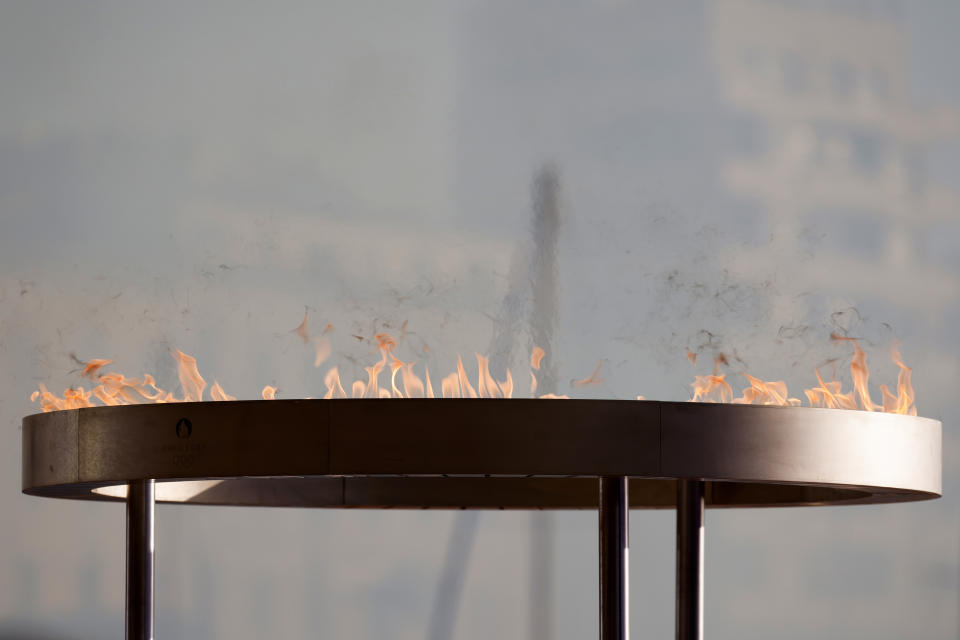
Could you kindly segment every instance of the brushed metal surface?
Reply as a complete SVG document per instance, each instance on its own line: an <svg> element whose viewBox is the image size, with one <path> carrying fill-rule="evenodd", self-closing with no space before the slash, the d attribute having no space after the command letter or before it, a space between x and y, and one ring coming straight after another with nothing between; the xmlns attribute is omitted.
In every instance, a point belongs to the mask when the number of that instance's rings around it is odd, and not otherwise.
<svg viewBox="0 0 960 640"><path fill-rule="evenodd" d="M941 426L938 421L915 417L842 410L615 400L289 400L189 403L89 408L27 416L23 423L23 492L62 498L118 499L129 482L156 478L157 501L215 504L377 508L597 508L596 477L617 475L630 477L631 508L664 508L676 506L676 478L704 479L708 507L775 506L895 502L939 497L941 489Z"/></svg>
<svg viewBox="0 0 960 640"><path fill-rule="evenodd" d="M654 403L595 401L559 401L547 407L548 401L524 399L502 401L483 399L437 400L412 399L401 402L367 401L331 401L331 473L344 475L387 474L584 475L657 475L659 448L659 407Z"/></svg>
<svg viewBox="0 0 960 640"><path fill-rule="evenodd" d="M694 403L662 403L662 470L664 476L812 484L853 485L914 489L939 494L941 490L940 432L939 423L929 419L874 412L804 408L733 405L705 405L717 410L712 411Z"/></svg>
<svg viewBox="0 0 960 640"><path fill-rule="evenodd" d="M296 400L286 401L242 401L227 403L200 402L75 409L79 430L79 475L82 482L167 478L296 475L326 475L328 470L329 413L327 404Z"/></svg>
<svg viewBox="0 0 960 640"><path fill-rule="evenodd" d="M24 419L22 429L22 486L26 488L75 483L79 481L78 413L74 411L61 411L31 416Z"/></svg>
<svg viewBox="0 0 960 640"><path fill-rule="evenodd" d="M628 507L629 483L626 477L601 477L599 481L599 564L600 640L629 640L629 514Z"/></svg>
<svg viewBox="0 0 960 640"><path fill-rule="evenodd" d="M129 486L129 494L126 504L126 598L125 615L126 629L125 636L126 640L154 640L155 602L154 594L155 580L155 482L151 480L133 482Z"/></svg>
<svg viewBox="0 0 960 640"><path fill-rule="evenodd" d="M676 563L676 575L675 634L676 640L703 640L704 591L704 523L705 489L703 481L683 479L677 482Z"/></svg>

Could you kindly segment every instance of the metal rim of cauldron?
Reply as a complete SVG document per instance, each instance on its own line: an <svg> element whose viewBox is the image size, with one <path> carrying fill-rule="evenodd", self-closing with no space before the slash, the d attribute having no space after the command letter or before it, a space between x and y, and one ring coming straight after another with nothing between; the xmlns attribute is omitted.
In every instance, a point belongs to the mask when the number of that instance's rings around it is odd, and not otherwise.
<svg viewBox="0 0 960 640"><path fill-rule="evenodd" d="M122 501L127 483L155 479L157 501L202 504L350 508L415 508L596 509L598 477L630 477L630 508L673 508L676 502L676 479L705 480L707 507L741 507L887 503L935 498L941 494L941 423L932 419L873 412L808 408L625 400L439 399L370 400L273 400L160 404L86 408L31 415L23 420L23 491L34 496Z"/></svg>

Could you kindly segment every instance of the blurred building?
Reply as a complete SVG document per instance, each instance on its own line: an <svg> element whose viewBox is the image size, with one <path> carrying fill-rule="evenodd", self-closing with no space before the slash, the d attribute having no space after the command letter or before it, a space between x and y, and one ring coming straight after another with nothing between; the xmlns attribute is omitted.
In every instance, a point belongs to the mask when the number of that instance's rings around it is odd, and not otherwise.
<svg viewBox="0 0 960 640"><path fill-rule="evenodd" d="M958 112L950 107L919 107L911 102L905 35L896 6L879 3L811 3L720 0L714 5L713 34L716 72L723 101L738 114L739 151L722 162L722 182L732 193L757 202L769 220L756 223L771 236L753 248L730 256L730 268L747 278L758 264L798 261L799 268L790 272L798 286L887 296L893 292L905 302L934 299L945 300L958 292L956 278L925 261L917 239L933 224L957 218L960 206L956 192L928 178L926 157L931 144L958 134ZM804 260L804 252L817 250L816 260Z"/></svg>

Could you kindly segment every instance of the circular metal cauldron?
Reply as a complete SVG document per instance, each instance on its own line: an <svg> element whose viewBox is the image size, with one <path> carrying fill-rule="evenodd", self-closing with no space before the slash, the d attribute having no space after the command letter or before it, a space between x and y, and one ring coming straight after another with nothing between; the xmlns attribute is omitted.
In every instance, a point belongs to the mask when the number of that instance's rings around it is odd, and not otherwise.
<svg viewBox="0 0 960 640"><path fill-rule="evenodd" d="M871 412L787 407L607 400L404 399L400 400L285 400L179 403L87 408L32 415L23 420L23 492L37 496L127 501L127 638L153 638L153 524L155 500L196 504L354 508L600 509L601 639L627 638L627 590L628 508L677 508L677 638L702 638L703 508L867 504L937 498L941 492L941 423L931 419Z"/></svg>

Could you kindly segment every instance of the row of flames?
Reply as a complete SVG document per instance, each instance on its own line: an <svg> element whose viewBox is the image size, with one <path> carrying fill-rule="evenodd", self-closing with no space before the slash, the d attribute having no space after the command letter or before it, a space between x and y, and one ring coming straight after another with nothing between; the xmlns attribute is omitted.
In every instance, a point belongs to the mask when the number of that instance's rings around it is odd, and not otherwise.
<svg viewBox="0 0 960 640"><path fill-rule="evenodd" d="M353 380L347 393L336 366L330 367L324 378L327 390L323 398L513 398L515 388L513 376L508 367L504 380L497 380L490 372L489 359L478 352L476 385L472 383L458 354L456 370L440 379L440 393L436 393L427 365L422 378L415 372L416 361L404 362L395 355L397 342L390 334L380 333L375 336L380 359L365 369L368 378ZM157 386L154 377L148 374L140 378L128 378L121 374L101 371L113 361L96 358L85 363L81 375L95 383L89 391L82 386L67 388L60 397L51 392L42 384L31 396L31 402L39 401L43 412L97 406L97 401L108 406L144 403L193 402L203 401L207 383L198 370L196 359L178 350L174 352L182 393L180 397ZM876 411L916 415L910 368L903 364L895 347L891 356L899 368L896 395L885 385L880 386L882 402L874 403L868 388L869 373L865 354L856 339L833 335L831 339L849 342L855 349L851 365L853 389L845 393L839 380L825 382L815 367L815 374L819 385L803 391L811 407ZM719 369L728 362L722 354L715 358L713 372L708 375L697 375L692 385L694 402L795 406L803 405L801 399L789 396L785 381L765 381L743 372L749 384L739 397L734 397L732 388ZM568 398L564 395L546 394L537 395L537 372L545 355L543 348L533 347L530 359L529 397L550 398ZM319 367L330 354L330 341L323 336L310 340L305 321L295 332L306 342L313 342L316 351L315 365ZM208 393L210 401L236 400L215 380ZM575 388L602 384L599 364L590 376L572 383ZM268 385L262 389L262 399L276 399L277 388ZM381 384L381 374L389 369L389 387ZM697 355L688 350L687 356L694 365ZM332 325L327 325L324 334L332 330Z"/></svg>
<svg viewBox="0 0 960 640"><path fill-rule="evenodd" d="M892 360L899 367L896 395L885 385L880 386L882 401L876 404L871 397L868 385L869 375L865 354L856 339L832 334L831 340L850 342L854 350L851 366L852 390L844 392L840 380L824 381L818 368L813 368L819 386L803 390L810 407L888 412L899 414L917 415L914 392L911 379L912 369L904 365L896 346L891 349ZM785 381L764 381L746 373L742 374L749 383L740 397L734 397L732 388L719 371L720 366L728 363L726 357L722 354L715 359L713 373L709 375L697 375L692 385L695 394L690 401L787 406L799 406L803 404L801 399L789 396ZM697 355L687 351L688 358L695 363Z"/></svg>

